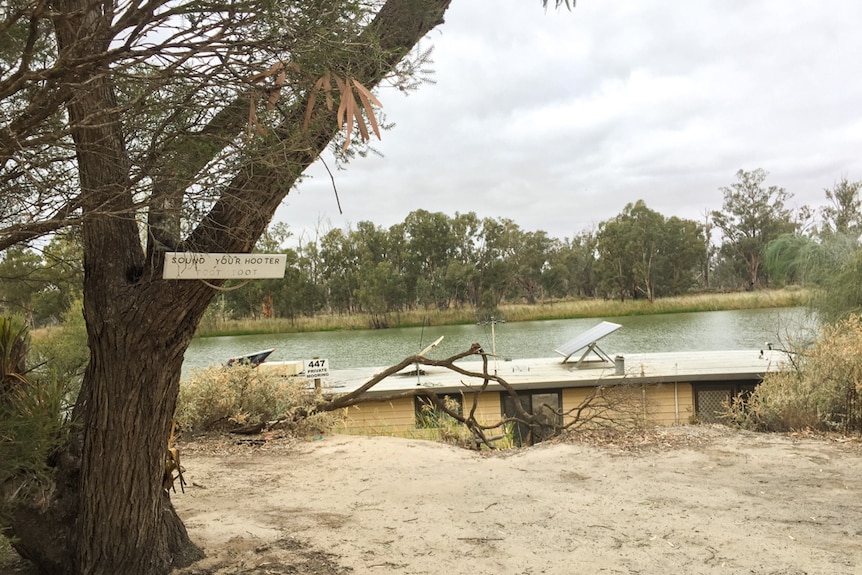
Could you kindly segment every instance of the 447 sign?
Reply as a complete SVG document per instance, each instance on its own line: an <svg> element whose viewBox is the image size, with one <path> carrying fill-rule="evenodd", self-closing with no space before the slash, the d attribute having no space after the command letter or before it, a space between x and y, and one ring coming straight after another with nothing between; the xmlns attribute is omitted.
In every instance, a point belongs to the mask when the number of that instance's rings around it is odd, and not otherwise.
<svg viewBox="0 0 862 575"><path fill-rule="evenodd" d="M328 359L312 359L304 361L304 374L306 378L313 379L325 377L329 377Z"/></svg>

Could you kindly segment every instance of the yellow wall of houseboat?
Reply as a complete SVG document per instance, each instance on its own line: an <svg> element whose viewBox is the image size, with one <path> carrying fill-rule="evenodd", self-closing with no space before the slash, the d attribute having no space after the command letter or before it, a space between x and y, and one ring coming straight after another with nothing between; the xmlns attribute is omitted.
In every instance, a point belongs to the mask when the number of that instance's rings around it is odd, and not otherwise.
<svg viewBox="0 0 862 575"><path fill-rule="evenodd" d="M336 431L340 433L356 434L429 436L434 434L431 430L417 429L415 419L414 400L411 396L390 401L368 401L347 409L345 419ZM499 392L478 394L475 415L478 422L485 423L496 423L500 418L501 410ZM467 393L463 398L463 409L466 414L472 409L476 394Z"/></svg>
<svg viewBox="0 0 862 575"><path fill-rule="evenodd" d="M382 435L399 434L416 429L414 410L414 400L411 396L390 401L369 401L347 408L345 418L337 431L345 433L358 434Z"/></svg>
<svg viewBox="0 0 862 575"><path fill-rule="evenodd" d="M692 387L689 383L643 385L639 386L617 386L605 388L605 392L612 395L611 401L619 401L625 406L624 411L608 417L631 420L632 422L665 425L688 423L693 415L694 405ZM568 424L578 415L577 408L582 405L588 405L592 395L597 392L595 387L569 388L563 390L563 410L568 414L564 423ZM592 414L588 408L579 414L582 419L588 419Z"/></svg>
<svg viewBox="0 0 862 575"><path fill-rule="evenodd" d="M685 424L692 420L694 413L694 400L691 383L669 383L653 385L610 388L612 393L630 393L626 401L628 416L640 422L662 425ZM387 401L370 401L348 408L343 422L336 431L342 433L380 435L395 435L417 437L433 437L433 430L417 429L415 419L413 397ZM496 423L501 417L500 393L494 392L479 394L476 412L477 420L484 423ZM568 388L562 390L563 411L569 412L585 401L595 388ZM464 394L463 407L465 414L472 408L474 394ZM572 420L570 415L566 423Z"/></svg>
<svg viewBox="0 0 862 575"><path fill-rule="evenodd" d="M687 383L668 383L648 386L646 388L647 410L648 416L647 421L661 425L688 424L694 419L694 398L692 385Z"/></svg>

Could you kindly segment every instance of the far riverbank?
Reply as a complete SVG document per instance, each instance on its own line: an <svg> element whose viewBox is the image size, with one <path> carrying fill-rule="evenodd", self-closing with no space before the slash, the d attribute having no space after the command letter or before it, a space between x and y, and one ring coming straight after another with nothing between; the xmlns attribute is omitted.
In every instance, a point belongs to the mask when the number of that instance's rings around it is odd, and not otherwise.
<svg viewBox="0 0 862 575"><path fill-rule="evenodd" d="M799 307L807 305L811 295L808 290L797 288L729 293L706 293L658 299L651 303L645 300L629 300L624 302L598 299L554 301L533 304L505 304L494 311L495 319L510 322L628 316L772 308ZM383 323L390 328L474 324L478 321L488 321L490 313L470 308L444 310L424 309L387 314L384 318L363 314L340 315L326 314L293 319L276 318L225 320L209 317L202 322L197 331L196 337L208 337L349 330L368 330Z"/></svg>

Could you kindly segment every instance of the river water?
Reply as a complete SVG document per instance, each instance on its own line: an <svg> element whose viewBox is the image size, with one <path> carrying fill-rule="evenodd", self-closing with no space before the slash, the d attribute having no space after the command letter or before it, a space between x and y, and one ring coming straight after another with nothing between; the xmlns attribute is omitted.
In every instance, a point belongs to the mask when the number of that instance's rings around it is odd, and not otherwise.
<svg viewBox="0 0 862 575"><path fill-rule="evenodd" d="M476 341L488 352L495 350L500 360L556 356L554 350L604 320L620 324L622 328L602 339L597 345L612 357L616 354L685 351L717 351L764 348L768 342L787 347L790 341L801 342L812 338L815 322L804 308L781 308L580 319L501 323L491 325L468 325L357 331L348 331L232 336L195 339L187 351L184 364L184 375L189 375L193 370L225 362L229 358L263 349L276 348L269 361L293 361L318 357L328 359L331 370L359 367L390 366L417 352L441 336L445 336L440 345L427 356L441 359L466 350Z"/></svg>

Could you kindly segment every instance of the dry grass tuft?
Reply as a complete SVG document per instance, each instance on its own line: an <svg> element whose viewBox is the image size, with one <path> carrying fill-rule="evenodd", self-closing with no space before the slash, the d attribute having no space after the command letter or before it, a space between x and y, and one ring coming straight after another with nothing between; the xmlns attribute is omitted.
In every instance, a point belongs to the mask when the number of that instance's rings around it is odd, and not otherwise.
<svg viewBox="0 0 862 575"><path fill-rule="evenodd" d="M795 369L768 374L763 382L747 400L736 402L728 408L727 419L747 429L770 431L792 431L807 430L862 433L862 317L854 315L834 325L824 326L814 346L791 355Z"/></svg>
<svg viewBox="0 0 862 575"><path fill-rule="evenodd" d="M227 431L277 421L280 428L298 435L327 430L334 426L341 418L340 413L315 413L314 408L322 399L305 378L295 377L282 377L276 374L261 372L249 366L215 366L195 373L181 386L176 413L177 424L181 430L199 433L218 431Z"/></svg>

